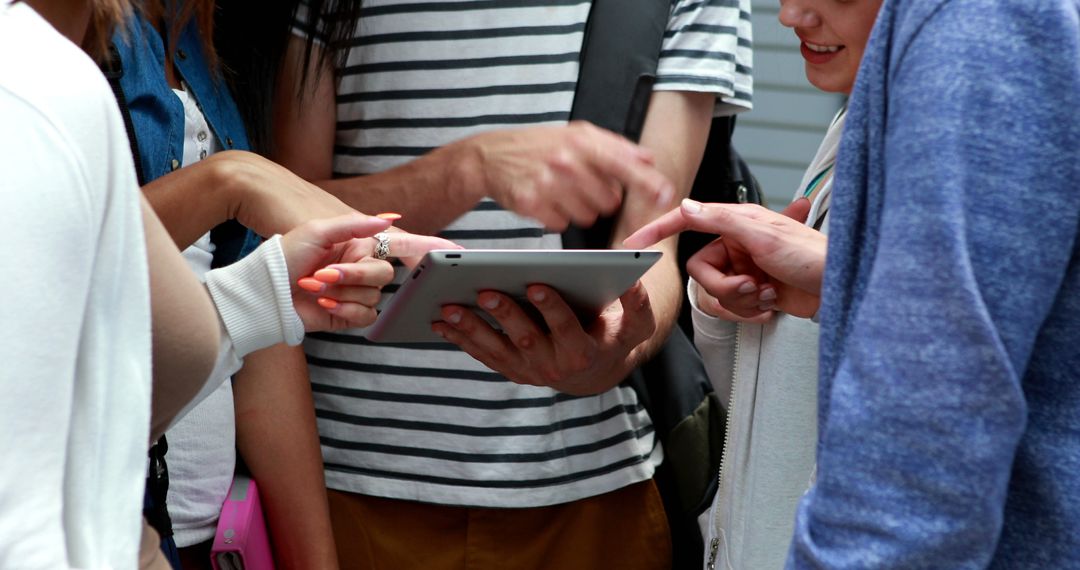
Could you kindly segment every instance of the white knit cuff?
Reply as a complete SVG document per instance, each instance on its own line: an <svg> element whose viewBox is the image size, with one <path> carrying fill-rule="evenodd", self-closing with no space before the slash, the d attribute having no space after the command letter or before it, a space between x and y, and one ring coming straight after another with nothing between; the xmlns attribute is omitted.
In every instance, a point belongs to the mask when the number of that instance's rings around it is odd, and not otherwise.
<svg viewBox="0 0 1080 570"><path fill-rule="evenodd" d="M213 270L206 274L206 285L239 357L281 342L291 345L298 345L304 336L304 326L293 305L286 261L280 245L280 234L267 240L248 256L229 266Z"/></svg>
<svg viewBox="0 0 1080 570"><path fill-rule="evenodd" d="M738 326L736 322L720 318L706 313L697 304L697 290L700 286L691 276L687 283L687 297L691 306L692 321L695 333L701 335L715 339L727 339L735 334Z"/></svg>

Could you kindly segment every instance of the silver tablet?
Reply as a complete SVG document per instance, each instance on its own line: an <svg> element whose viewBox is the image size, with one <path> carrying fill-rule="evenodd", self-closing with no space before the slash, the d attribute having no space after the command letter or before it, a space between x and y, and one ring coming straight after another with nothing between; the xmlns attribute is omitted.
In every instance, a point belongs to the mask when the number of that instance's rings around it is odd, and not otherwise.
<svg viewBox="0 0 1080 570"><path fill-rule="evenodd" d="M648 250L436 250L428 253L414 269L365 334L371 341L400 343L442 341L440 337L431 331L431 323L441 320L441 307L448 304L475 306L478 292L488 290L499 291L517 299L526 310L534 309L525 298L526 287L533 284L545 284L559 291L565 300L585 318L598 314L601 309L615 300L640 278L661 256L661 252ZM479 309L481 316L488 315Z"/></svg>

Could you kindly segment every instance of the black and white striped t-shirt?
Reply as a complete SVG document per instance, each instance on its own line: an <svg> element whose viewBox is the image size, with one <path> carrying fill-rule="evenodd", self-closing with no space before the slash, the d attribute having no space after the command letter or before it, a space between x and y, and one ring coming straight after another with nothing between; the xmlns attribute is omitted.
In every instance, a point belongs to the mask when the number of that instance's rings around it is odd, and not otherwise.
<svg viewBox="0 0 1080 570"><path fill-rule="evenodd" d="M649 418L630 388L620 387L598 396L574 397L545 388L513 384L450 345L376 345L365 340L359 330L341 334L314 334L306 341L328 485L338 490L443 504L501 507L531 507L565 502L603 493L649 478L662 456ZM563 123L569 118L589 0L366 0L338 90L334 171L339 176L373 173L398 165L441 145L488 129ZM663 46L656 89L715 92L719 114L749 108L751 94L750 0L680 0L674 3ZM467 247L508 248L559 248L561 236L543 231L542 226L484 201L440 234Z"/></svg>

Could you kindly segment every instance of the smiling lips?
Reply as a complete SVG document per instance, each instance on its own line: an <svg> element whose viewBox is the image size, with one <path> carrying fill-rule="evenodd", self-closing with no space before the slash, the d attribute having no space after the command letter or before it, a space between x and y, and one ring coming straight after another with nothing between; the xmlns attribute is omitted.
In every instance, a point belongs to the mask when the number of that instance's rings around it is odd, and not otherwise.
<svg viewBox="0 0 1080 570"><path fill-rule="evenodd" d="M800 47L801 54L807 62L814 64L823 64L832 60L841 51L846 47L841 45L826 46L803 41Z"/></svg>

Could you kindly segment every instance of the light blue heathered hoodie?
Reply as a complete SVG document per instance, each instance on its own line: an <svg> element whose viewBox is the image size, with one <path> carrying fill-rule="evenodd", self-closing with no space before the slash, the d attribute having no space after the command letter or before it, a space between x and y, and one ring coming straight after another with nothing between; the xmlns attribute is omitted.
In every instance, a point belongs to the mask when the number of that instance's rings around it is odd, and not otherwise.
<svg viewBox="0 0 1080 570"><path fill-rule="evenodd" d="M866 52L852 96L835 179L821 325L818 480L800 504L789 568L1080 568L1080 249L1077 242L1080 215L1080 4L1075 0L886 0Z"/></svg>

